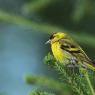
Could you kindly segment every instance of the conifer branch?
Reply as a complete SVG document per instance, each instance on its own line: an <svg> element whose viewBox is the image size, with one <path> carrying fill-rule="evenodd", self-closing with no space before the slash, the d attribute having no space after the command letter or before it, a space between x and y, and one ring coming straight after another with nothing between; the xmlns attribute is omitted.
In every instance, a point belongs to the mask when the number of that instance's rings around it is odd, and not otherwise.
<svg viewBox="0 0 95 95"><path fill-rule="evenodd" d="M65 90L69 88L64 82L64 84L59 82L59 81L45 76L37 76L29 75L25 77L26 84L27 82L29 85L33 85L40 86L40 88L42 88L46 89L44 88L49 89L55 91L59 93L61 94L59 95L63 95L66 91L63 91L64 88Z"/></svg>
<svg viewBox="0 0 95 95"><path fill-rule="evenodd" d="M88 72L87 72L85 76L86 79L88 84L91 91L92 95L95 95L95 92L93 88L89 77Z"/></svg>
<svg viewBox="0 0 95 95"><path fill-rule="evenodd" d="M69 70L67 67L60 63L55 61L52 55L49 53L45 58L47 64L49 65L53 64L52 67L56 70L58 71L61 76L61 81L62 79L64 84L64 82L67 83L70 87L71 85L72 90L78 95L95 95L94 92L93 88L90 81L89 77L86 73L86 76L85 73L82 72L80 68L81 68L81 67L74 69L74 73L72 70L72 67L70 71L70 67ZM54 63L51 63L52 62Z"/></svg>

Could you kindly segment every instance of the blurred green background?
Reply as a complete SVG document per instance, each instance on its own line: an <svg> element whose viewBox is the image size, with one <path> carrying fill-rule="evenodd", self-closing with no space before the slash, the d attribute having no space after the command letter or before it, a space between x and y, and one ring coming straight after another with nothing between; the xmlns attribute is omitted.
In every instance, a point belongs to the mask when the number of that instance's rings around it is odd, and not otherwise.
<svg viewBox="0 0 95 95"><path fill-rule="evenodd" d="M94 56L95 52L95 0L0 0L0 95L26 95L29 90L31 90L31 86L28 86L25 82L23 78L26 74L43 75L47 75L53 77L57 77L53 70L49 69L48 68L47 66L43 64L43 59L46 54L50 51L50 46L44 44L48 39L51 33L62 31L65 32L74 38L81 45L92 60L95 61Z"/></svg>

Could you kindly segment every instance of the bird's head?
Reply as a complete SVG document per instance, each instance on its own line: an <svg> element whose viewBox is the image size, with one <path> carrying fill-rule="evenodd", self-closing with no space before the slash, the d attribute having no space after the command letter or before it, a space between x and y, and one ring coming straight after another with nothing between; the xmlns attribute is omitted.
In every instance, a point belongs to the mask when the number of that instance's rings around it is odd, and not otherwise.
<svg viewBox="0 0 95 95"><path fill-rule="evenodd" d="M58 32L53 34L52 34L49 39L46 43L47 44L48 43L52 44L59 41L60 40L66 37L64 36L67 35L62 32Z"/></svg>

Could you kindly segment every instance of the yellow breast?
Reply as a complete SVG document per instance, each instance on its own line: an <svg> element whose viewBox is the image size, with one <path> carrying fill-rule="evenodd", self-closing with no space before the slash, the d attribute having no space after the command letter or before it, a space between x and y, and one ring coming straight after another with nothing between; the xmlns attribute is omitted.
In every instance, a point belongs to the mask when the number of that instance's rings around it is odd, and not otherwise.
<svg viewBox="0 0 95 95"><path fill-rule="evenodd" d="M56 42L52 44L51 47L53 54L56 59L57 60L62 63L63 61L64 56L61 48L60 49L60 45L59 42Z"/></svg>

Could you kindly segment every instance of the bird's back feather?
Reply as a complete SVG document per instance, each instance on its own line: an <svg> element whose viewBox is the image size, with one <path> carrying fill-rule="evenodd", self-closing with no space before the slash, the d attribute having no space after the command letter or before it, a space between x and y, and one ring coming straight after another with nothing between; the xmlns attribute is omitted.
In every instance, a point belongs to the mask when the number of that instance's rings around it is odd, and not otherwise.
<svg viewBox="0 0 95 95"><path fill-rule="evenodd" d="M86 66L86 67L91 69L95 71L95 67L93 63L85 53L80 46L71 39L70 40L66 39L62 39L58 42L60 42L61 48L63 50L65 50L71 54L73 55L71 56L75 56L78 61L76 62L80 61L83 66ZM83 64L84 64L85 65L83 65Z"/></svg>

